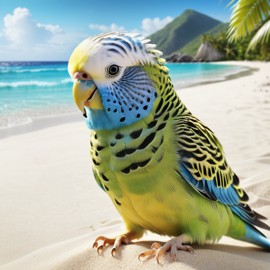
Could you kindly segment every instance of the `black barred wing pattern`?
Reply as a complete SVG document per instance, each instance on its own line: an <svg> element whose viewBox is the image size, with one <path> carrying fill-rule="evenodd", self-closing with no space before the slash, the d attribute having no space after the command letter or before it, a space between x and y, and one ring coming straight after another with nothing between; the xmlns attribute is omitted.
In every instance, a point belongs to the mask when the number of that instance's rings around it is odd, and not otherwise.
<svg viewBox="0 0 270 270"><path fill-rule="evenodd" d="M265 228L269 227L258 219L264 219L264 217L253 211L247 204L249 198L245 191L240 187L239 180L237 176L228 165L223 152L222 147L218 140L210 129L203 124L195 117L191 115L178 118L175 127L175 131L177 135L179 163L179 175L186 181L198 192L209 199L218 201L229 206L234 213L250 224Z"/></svg>

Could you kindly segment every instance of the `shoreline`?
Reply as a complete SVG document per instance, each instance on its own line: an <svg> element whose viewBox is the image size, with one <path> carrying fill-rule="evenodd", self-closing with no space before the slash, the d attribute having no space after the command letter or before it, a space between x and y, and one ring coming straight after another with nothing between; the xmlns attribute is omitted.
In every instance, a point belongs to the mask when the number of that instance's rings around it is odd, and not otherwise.
<svg viewBox="0 0 270 270"><path fill-rule="evenodd" d="M84 120L83 116L79 113L78 112L75 112L71 113L66 113L62 114L52 115L41 117L33 117L29 123L18 125L11 127L0 129L0 140L11 136L18 135L26 133L28 133L40 130L59 125L69 123L75 122L82 121Z"/></svg>
<svg viewBox="0 0 270 270"><path fill-rule="evenodd" d="M59 112L54 115L38 116L30 117L24 116L30 119L30 121L26 123L18 124L10 127L0 128L0 140L12 136L31 132L54 126L69 123L85 120L84 119L79 112L75 107L74 112L61 113ZM241 66L249 69L247 70L238 71L235 73L226 75L222 78L218 79L212 79L208 78L204 81L196 82L183 86L185 87L179 85L180 80L174 81L174 86L176 91L182 91L182 90L194 87L201 85L207 85L215 83L220 83L229 80L237 79L238 78L251 75L259 69L251 68L246 65L244 65L244 61L225 61L221 62L212 62L216 64L227 65L234 65Z"/></svg>
<svg viewBox="0 0 270 270"><path fill-rule="evenodd" d="M56 270L113 269L126 270L147 269L160 270L160 266L153 260L141 262L136 258L149 247L153 241L163 242L169 238L149 233L133 244L124 246L122 250L121 258L116 259L111 257L109 247L101 257L91 247L95 238L100 235L114 237L123 232L123 223L119 214L108 197L96 182L92 173L89 151L89 132L80 113L73 114L74 121L62 123L60 118L48 128L36 129L35 131L7 137L0 141L0 162L1 166L0 185L0 230L1 234L0 257L0 269L7 270L25 269L30 270ZM250 197L249 205L260 214L270 218L270 152L269 135L270 113L270 63L249 62L244 64L259 69L250 75L220 82L191 87L177 91L181 99L191 112L214 132L223 146L229 164L240 179L240 183ZM193 256L184 252L178 252L176 262L171 262L168 254L162 262L166 268L173 270L217 269L224 270L228 268L242 270L258 268L264 270L270 269L270 254L253 245L223 237L217 244L201 246L194 245L195 252ZM270 231L261 230L269 239ZM270 226L270 220L264 221Z"/></svg>
<svg viewBox="0 0 270 270"><path fill-rule="evenodd" d="M228 61L226 62L215 62L213 63L224 65L234 65L241 66L245 68L249 68L246 70L238 71L235 73L231 74L227 74L223 77L219 79L215 79L202 81L198 82L190 83L191 84L184 86L186 87L177 86L180 84L176 81L174 84L176 92L177 91L184 89L191 88L202 85L206 85L214 83L224 82L225 81L232 80L243 77L251 75L255 72L258 71L258 68L251 68L247 66L243 65L238 65L238 63L236 62Z"/></svg>

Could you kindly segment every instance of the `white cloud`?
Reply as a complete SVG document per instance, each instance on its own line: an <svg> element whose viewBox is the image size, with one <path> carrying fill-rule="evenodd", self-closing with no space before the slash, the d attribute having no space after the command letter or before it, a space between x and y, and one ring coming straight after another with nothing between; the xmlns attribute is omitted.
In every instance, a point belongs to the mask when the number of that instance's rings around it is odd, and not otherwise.
<svg viewBox="0 0 270 270"><path fill-rule="evenodd" d="M58 34L63 32L59 25L45 24L37 23L37 25L39 28L43 28L48 31L52 33L53 34Z"/></svg>
<svg viewBox="0 0 270 270"><path fill-rule="evenodd" d="M27 8L18 7L14 9L13 14L7 14L4 18L4 27L0 33L0 59L5 60L59 60L68 59L71 52L74 47L79 41L85 37L85 36L80 33L70 33L68 34L63 31L59 25L39 23L35 20L30 12Z"/></svg>
<svg viewBox="0 0 270 270"><path fill-rule="evenodd" d="M53 33L46 25L39 24L34 21L30 12L27 8L18 7L14 10L12 14L7 14L4 18L4 30L3 32L8 41L11 41L12 45L33 44L41 43L46 41L52 37Z"/></svg>
<svg viewBox="0 0 270 270"><path fill-rule="evenodd" d="M75 46L89 34L77 31L75 32L66 32L58 25L37 21L32 15L29 9L21 7L16 7L13 12L4 16L4 25L3 29L0 29L0 59L4 61L7 60L67 60ZM133 32L140 33L146 36L160 29L172 20L171 16L164 18L146 18L141 21L141 25L136 29L127 29L114 23L110 25L96 24L90 24L89 27L92 31L90 32L107 32L112 31L127 32Z"/></svg>
<svg viewBox="0 0 270 270"><path fill-rule="evenodd" d="M113 23L111 25L95 24L89 24L89 28L92 30L96 30L99 32L108 32L112 31L125 32L130 31L128 32L133 32L140 33L145 36L147 36L161 29L173 20L173 18L169 16L168 16L163 19L159 18L160 17L152 18L146 18L141 21L141 25L139 29L125 30L127 29L123 26L118 26L117 24Z"/></svg>
<svg viewBox="0 0 270 270"><path fill-rule="evenodd" d="M125 29L125 27L121 26L116 25L118 24L112 23L111 25L107 26L108 25L98 24L89 24L89 28L92 30L98 30L100 32L108 32L112 31L121 32L127 31Z"/></svg>
<svg viewBox="0 0 270 270"><path fill-rule="evenodd" d="M152 18L146 18L142 20L141 25L142 34L146 36L147 36L163 28L164 27L173 20L173 18L169 16L168 16L163 19L159 18L160 17Z"/></svg>

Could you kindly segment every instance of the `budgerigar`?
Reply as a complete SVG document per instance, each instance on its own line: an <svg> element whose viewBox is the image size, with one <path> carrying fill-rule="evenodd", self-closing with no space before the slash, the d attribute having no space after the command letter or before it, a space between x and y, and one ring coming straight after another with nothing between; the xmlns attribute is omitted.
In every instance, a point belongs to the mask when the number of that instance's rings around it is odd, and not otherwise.
<svg viewBox="0 0 270 270"><path fill-rule="evenodd" d="M215 242L224 235L254 244L270 250L270 242L256 227L270 230L270 227L261 221L264 217L251 209L247 203L248 197L245 191L240 187L239 180L226 161L222 147L214 133L192 114L179 98L173 86L161 52L155 49L154 45L139 35L113 32L90 37L81 42L72 53L68 66L69 72L74 80L73 93L75 102L86 118L86 122L91 132L90 141L93 170L96 181L109 196L125 223L127 232L113 239L102 236L97 238L93 246L101 253L105 246L112 245L112 253L114 257L122 244L127 244L143 235L145 231L175 237L163 245L154 242L151 249L143 253L139 257L155 256L158 261L163 254L169 250L175 258L177 250L194 251L188 244L195 243Z"/></svg>

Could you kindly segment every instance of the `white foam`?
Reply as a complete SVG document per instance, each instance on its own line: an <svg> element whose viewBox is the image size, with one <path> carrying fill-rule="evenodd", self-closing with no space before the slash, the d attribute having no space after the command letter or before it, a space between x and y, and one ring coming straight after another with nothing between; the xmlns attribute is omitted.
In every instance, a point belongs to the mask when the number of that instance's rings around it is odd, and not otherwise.
<svg viewBox="0 0 270 270"><path fill-rule="evenodd" d="M29 124L33 122L33 119L29 117L0 117L0 130L3 130L8 128L12 128L12 127L24 125Z"/></svg>
<svg viewBox="0 0 270 270"><path fill-rule="evenodd" d="M73 83L73 82L72 78L64 78L66 79L62 79L61 82L62 84Z"/></svg>
<svg viewBox="0 0 270 270"><path fill-rule="evenodd" d="M66 68L44 68L28 69L18 69L4 68L0 68L0 73L34 73L50 71L65 71L68 69Z"/></svg>
<svg viewBox="0 0 270 270"><path fill-rule="evenodd" d="M67 78L68 79L64 79L59 82L52 81L54 82L48 81L36 81L32 80L28 81L8 82L0 82L0 88L9 87L13 88L20 87L29 87L33 86L40 87L38 86L46 87L55 86L72 82L72 79L71 81Z"/></svg>

